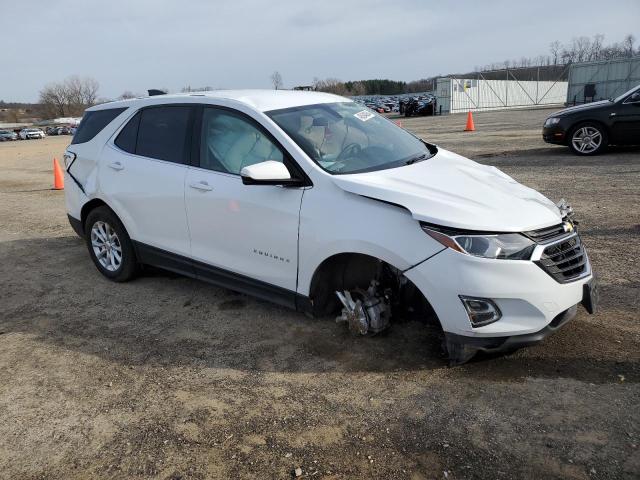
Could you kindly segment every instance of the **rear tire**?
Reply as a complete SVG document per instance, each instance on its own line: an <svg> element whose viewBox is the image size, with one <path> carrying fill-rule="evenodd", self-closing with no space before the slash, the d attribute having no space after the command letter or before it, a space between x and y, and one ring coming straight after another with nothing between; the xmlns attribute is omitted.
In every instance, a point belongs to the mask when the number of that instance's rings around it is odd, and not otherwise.
<svg viewBox="0 0 640 480"><path fill-rule="evenodd" d="M91 211L87 217L84 228L86 241L90 256L96 267L105 277L117 282L122 282L130 280L137 274L139 267L133 245L124 227L114 212L105 206L100 206Z"/></svg>
<svg viewBox="0 0 640 480"><path fill-rule="evenodd" d="M591 122L585 122L578 125L571 130L568 140L568 146L575 154L585 156L596 155L606 150L608 144L608 140L606 132L603 126L597 123Z"/></svg>

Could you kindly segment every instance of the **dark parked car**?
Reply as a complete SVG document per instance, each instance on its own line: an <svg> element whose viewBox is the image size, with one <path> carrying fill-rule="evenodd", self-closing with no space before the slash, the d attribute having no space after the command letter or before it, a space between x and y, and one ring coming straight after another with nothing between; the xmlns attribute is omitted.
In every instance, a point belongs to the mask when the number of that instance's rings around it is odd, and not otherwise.
<svg viewBox="0 0 640 480"><path fill-rule="evenodd" d="M0 142L17 140L18 136L15 132L7 130L0 130Z"/></svg>
<svg viewBox="0 0 640 480"><path fill-rule="evenodd" d="M409 117L413 115L435 115L436 109L436 97L429 97L427 98L412 98L406 101L401 101L399 110L405 117Z"/></svg>
<svg viewBox="0 0 640 480"><path fill-rule="evenodd" d="M568 108L555 113L546 119L543 128L543 138L545 142L569 146L574 153L581 155L594 155L605 150L608 145L640 145L640 84L617 98L585 104Z"/></svg>

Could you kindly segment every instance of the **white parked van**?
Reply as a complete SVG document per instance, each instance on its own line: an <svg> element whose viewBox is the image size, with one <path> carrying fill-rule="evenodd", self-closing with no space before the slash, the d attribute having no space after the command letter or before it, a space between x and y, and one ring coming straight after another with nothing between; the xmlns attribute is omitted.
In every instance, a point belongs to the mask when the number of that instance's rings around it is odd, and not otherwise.
<svg viewBox="0 0 640 480"><path fill-rule="evenodd" d="M592 313L598 296L589 260L566 203L557 206L541 194L516 182L498 169L479 164L421 140L380 115L345 98L323 93L288 91L217 91L176 95L160 95L99 105L88 110L66 153L66 203L70 222L77 233L86 238L89 253L101 274L120 282L132 278L143 265L154 265L318 315L339 313L338 319L360 334L374 334L386 329L395 318L418 315L435 319L441 326L451 363L462 363L479 351L507 351L539 341L574 316L579 303Z"/></svg>

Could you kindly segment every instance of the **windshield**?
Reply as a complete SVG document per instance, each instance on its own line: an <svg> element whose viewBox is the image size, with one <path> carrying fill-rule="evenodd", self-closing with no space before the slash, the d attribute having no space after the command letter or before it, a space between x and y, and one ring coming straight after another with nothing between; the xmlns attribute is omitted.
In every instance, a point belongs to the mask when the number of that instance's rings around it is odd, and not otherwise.
<svg viewBox="0 0 640 480"><path fill-rule="evenodd" d="M385 118L353 102L321 104L297 107L267 112L268 116L296 142L300 148L322 168L331 174L344 174L364 172L396 167L427 159L436 152L435 146L430 146Z"/></svg>
<svg viewBox="0 0 640 480"><path fill-rule="evenodd" d="M629 95L633 93L636 90L640 89L640 86L635 86L628 91L616 98L612 101L617 102L621 101L624 99Z"/></svg>

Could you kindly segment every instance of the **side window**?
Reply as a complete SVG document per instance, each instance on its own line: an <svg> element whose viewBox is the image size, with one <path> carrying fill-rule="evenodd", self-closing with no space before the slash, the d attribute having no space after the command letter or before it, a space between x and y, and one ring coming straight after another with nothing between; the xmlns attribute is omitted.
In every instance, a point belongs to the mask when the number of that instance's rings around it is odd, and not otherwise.
<svg viewBox="0 0 640 480"><path fill-rule="evenodd" d="M119 133L114 143L123 150L129 153L135 153L136 149L136 144L141 113L139 111L126 125Z"/></svg>
<svg viewBox="0 0 640 480"><path fill-rule="evenodd" d="M200 166L207 169L239 175L242 168L246 166L270 160L284 162L284 155L281 149L264 133L254 124L242 116L226 110L205 107L203 112L200 157Z"/></svg>
<svg viewBox="0 0 640 480"><path fill-rule="evenodd" d="M142 109L137 135L136 154L152 158L178 163L186 163L188 150L187 137L191 107L185 106L162 106Z"/></svg>
<svg viewBox="0 0 640 480"><path fill-rule="evenodd" d="M114 119L123 112L127 108L113 108L86 112L83 117L79 126L72 140L71 144L78 144L87 142L92 139L101 131Z"/></svg>
<svg viewBox="0 0 640 480"><path fill-rule="evenodd" d="M637 91L631 94L624 102L626 104L640 103L640 90L637 90Z"/></svg>

